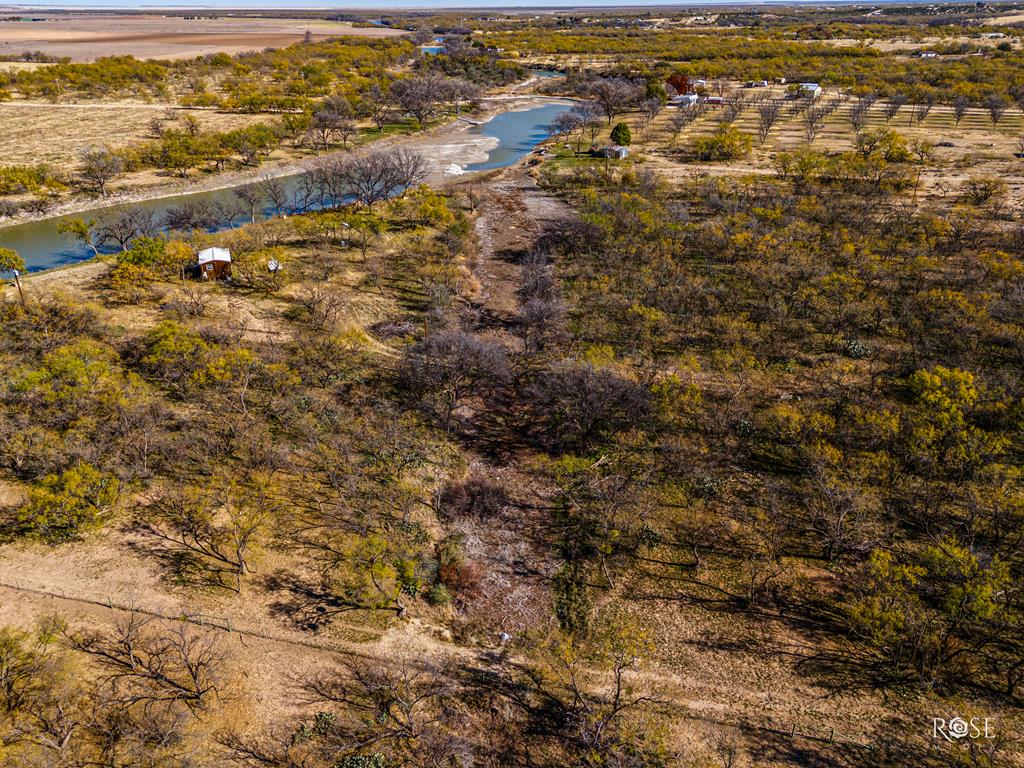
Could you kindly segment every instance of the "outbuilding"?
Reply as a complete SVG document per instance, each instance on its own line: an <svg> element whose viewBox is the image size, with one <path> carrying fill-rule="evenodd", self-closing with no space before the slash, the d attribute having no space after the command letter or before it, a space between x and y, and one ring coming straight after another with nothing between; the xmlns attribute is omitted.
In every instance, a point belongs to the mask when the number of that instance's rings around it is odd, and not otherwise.
<svg viewBox="0 0 1024 768"><path fill-rule="evenodd" d="M226 278L231 275L231 255L228 249L216 247L211 247L198 252L195 268L200 279L209 280L214 280Z"/></svg>
<svg viewBox="0 0 1024 768"><path fill-rule="evenodd" d="M799 85L798 93L801 97L815 99L822 95L823 91L819 84L811 82L804 82Z"/></svg>
<svg viewBox="0 0 1024 768"><path fill-rule="evenodd" d="M601 148L599 151L599 155L606 158L617 159L625 159L629 154L629 150L627 147L619 145L614 145Z"/></svg>
<svg viewBox="0 0 1024 768"><path fill-rule="evenodd" d="M690 93L688 94L681 94L674 97L669 100L669 104L672 106L681 107L690 107L699 103L700 97L696 94Z"/></svg>

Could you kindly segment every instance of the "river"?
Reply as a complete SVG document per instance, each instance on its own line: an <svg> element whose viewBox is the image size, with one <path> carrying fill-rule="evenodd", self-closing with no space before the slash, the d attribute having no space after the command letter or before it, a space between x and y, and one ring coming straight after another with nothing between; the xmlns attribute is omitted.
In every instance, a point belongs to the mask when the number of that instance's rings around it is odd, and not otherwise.
<svg viewBox="0 0 1024 768"><path fill-rule="evenodd" d="M446 162L459 165L467 172L499 168L513 164L526 155L548 136L546 128L557 114L567 109L564 102L544 104L521 110L502 112L485 123L469 128L464 135L480 140L480 145L487 147L486 159L478 161L479 151L473 153L474 144L466 143L466 158L447 156ZM93 255L87 246L70 241L57 230L66 219L94 219L103 208L97 208L71 215L44 219L0 228L0 247L13 248L23 257L30 272L48 269L88 259ZM135 203L162 219L168 210L187 201L208 200L230 204L237 202L232 187L218 190L174 195ZM291 196L297 187L300 173L280 178ZM218 228L237 226L248 220L248 215L240 215L224 223ZM278 212L267 209L263 215L272 215ZM415 142L409 147L415 149Z"/></svg>

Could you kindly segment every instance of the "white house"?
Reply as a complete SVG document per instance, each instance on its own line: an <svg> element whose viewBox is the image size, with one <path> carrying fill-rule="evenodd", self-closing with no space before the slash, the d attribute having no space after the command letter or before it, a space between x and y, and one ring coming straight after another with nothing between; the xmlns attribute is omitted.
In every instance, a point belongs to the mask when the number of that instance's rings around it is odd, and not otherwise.
<svg viewBox="0 0 1024 768"><path fill-rule="evenodd" d="M688 107L696 105L699 101L699 95L690 93L692 94L681 94L674 97L669 100L669 105L680 107Z"/></svg>
<svg viewBox="0 0 1024 768"><path fill-rule="evenodd" d="M821 96L823 92L823 90L819 84L810 82L800 83L798 92L801 97L815 99Z"/></svg>
<svg viewBox="0 0 1024 768"><path fill-rule="evenodd" d="M199 275L203 279L217 279L229 275L231 270L231 255L228 249L216 247L212 247L202 250L197 254L196 265Z"/></svg>
<svg viewBox="0 0 1024 768"><path fill-rule="evenodd" d="M629 150L627 147L619 145L603 147L599 152L602 157L614 159L625 159L629 154Z"/></svg>

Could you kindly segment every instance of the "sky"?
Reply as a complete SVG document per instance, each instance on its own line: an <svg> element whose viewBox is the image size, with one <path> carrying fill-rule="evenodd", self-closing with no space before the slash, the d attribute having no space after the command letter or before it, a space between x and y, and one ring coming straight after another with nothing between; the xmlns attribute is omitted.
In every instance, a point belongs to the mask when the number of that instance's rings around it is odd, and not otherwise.
<svg viewBox="0 0 1024 768"><path fill-rule="evenodd" d="M643 0L641 5L631 4L622 0L579 0L575 2L563 0L529 0L518 4L503 0L296 0L176 0L148 2L137 0L35 0L31 2L7 4L0 1L0 8L94 8L98 9L117 8L145 9L150 8L183 8L294 9L382 10L393 9L442 8L561 8L584 7L621 7L635 10L639 7L668 6L684 7L691 6L784 3L788 0L701 0L689 3L678 0Z"/></svg>

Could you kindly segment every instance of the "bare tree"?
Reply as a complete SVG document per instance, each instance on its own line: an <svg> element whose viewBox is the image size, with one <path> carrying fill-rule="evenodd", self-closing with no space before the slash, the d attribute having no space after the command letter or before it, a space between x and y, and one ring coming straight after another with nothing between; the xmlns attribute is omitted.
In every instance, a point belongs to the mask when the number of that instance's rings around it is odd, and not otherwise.
<svg viewBox="0 0 1024 768"><path fill-rule="evenodd" d="M925 120L930 112L934 104L934 100L930 95L923 98L916 104L913 117L916 118L919 124Z"/></svg>
<svg viewBox="0 0 1024 768"><path fill-rule="evenodd" d="M858 134L863 130L867 123L871 107L873 106L877 99L874 94L869 94L861 97L854 103L850 110L849 117L849 121L855 132Z"/></svg>
<svg viewBox="0 0 1024 768"><path fill-rule="evenodd" d="M640 106L641 115L640 124L641 131L647 131L664 107L664 105L660 98L651 98L644 99Z"/></svg>
<svg viewBox="0 0 1024 768"><path fill-rule="evenodd" d="M428 119L433 116L448 94L447 84L445 78L432 74L428 75L409 77L398 80L392 84L390 91L391 96L402 110L413 117L422 128Z"/></svg>
<svg viewBox="0 0 1024 768"><path fill-rule="evenodd" d="M129 206L104 210L92 224L93 240L97 245L115 244L125 251L133 240L141 236L154 237L160 232L160 226L153 211L137 206Z"/></svg>
<svg viewBox="0 0 1024 768"><path fill-rule="evenodd" d="M580 129L580 122L579 115L572 110L558 113L548 126L549 135L553 136L561 140L568 140ZM576 154L579 155L578 149Z"/></svg>
<svg viewBox="0 0 1024 768"><path fill-rule="evenodd" d="M637 101L640 90L633 82L625 78L599 78L591 82L587 83L584 89L586 95L597 104L609 124L618 115L626 111L630 105Z"/></svg>
<svg viewBox="0 0 1024 768"><path fill-rule="evenodd" d="M124 705L149 707L179 704L191 711L203 710L217 694L221 685L222 655L214 635L183 621L166 621L134 611L117 620L113 631L90 631L70 638L74 648L92 657L99 667L101 679L110 687L118 701Z"/></svg>
<svg viewBox="0 0 1024 768"><path fill-rule="evenodd" d="M336 733L347 741L350 749L367 743L382 744L413 750L417 748L417 740L438 723L436 705L455 690L455 685L445 679L440 670L427 665L391 664L355 660L342 662L342 669L335 673L312 679L303 686L308 702L319 705L330 704L340 705L344 720ZM388 701L387 711L381 709L380 701Z"/></svg>
<svg viewBox="0 0 1024 768"><path fill-rule="evenodd" d="M184 200L181 204L170 207L166 210L163 220L165 226L169 229L182 231L201 230L212 230L234 220L242 214L242 210L234 202L199 198L201 199Z"/></svg>
<svg viewBox="0 0 1024 768"><path fill-rule="evenodd" d="M471 103L476 101L481 95L481 89L477 84L463 78L449 78L446 82L446 100L454 103L457 115L461 115L462 107L464 103Z"/></svg>
<svg viewBox="0 0 1024 768"><path fill-rule="evenodd" d="M1001 96L997 94L990 94L985 100L985 106L989 113L993 126L997 125L1005 114L1008 105L1005 99Z"/></svg>
<svg viewBox="0 0 1024 768"><path fill-rule="evenodd" d="M744 94L738 94L725 101L720 118L721 122L726 124L730 124L734 122L742 112L747 105L748 101Z"/></svg>
<svg viewBox="0 0 1024 768"><path fill-rule="evenodd" d="M79 176L83 186L103 196L107 194L107 185L124 172L124 164L122 158L115 152L107 148L94 147L82 151L79 156L80 163L79 170Z"/></svg>
<svg viewBox="0 0 1024 768"><path fill-rule="evenodd" d="M776 100L765 100L758 108L758 115L759 119L758 128L759 143L764 144L773 126L777 123L781 110L781 103Z"/></svg>
<svg viewBox="0 0 1024 768"><path fill-rule="evenodd" d="M313 114L306 135L306 142L317 152L328 149L337 139L343 138L345 145L355 126L352 120L353 112L351 105L343 96L333 96L324 100L319 107Z"/></svg>
<svg viewBox="0 0 1024 768"><path fill-rule="evenodd" d="M394 112L393 107L386 83L377 82L372 84L365 93L363 98L364 110L377 127L378 131L382 131L385 124L389 122Z"/></svg>
<svg viewBox="0 0 1024 768"><path fill-rule="evenodd" d="M966 96L961 95L953 99L952 106L956 124L958 126L968 111L970 106L970 99Z"/></svg>
<svg viewBox="0 0 1024 768"><path fill-rule="evenodd" d="M804 126L805 137L808 142L812 142L824 126L827 115L830 110L825 107L811 107L805 111L803 120Z"/></svg>
<svg viewBox="0 0 1024 768"><path fill-rule="evenodd" d="M702 101L688 106L681 106L675 111L670 119L670 125L672 129L674 138L677 138L680 133L706 112L706 106Z"/></svg>
<svg viewBox="0 0 1024 768"><path fill-rule="evenodd" d="M548 128L555 135L563 136L568 140L572 140L575 136L574 154L578 157L582 151L582 143L587 133L591 131L591 138L593 142L593 136L601 127L601 116L595 104L590 103L585 103L574 106L572 110L559 114Z"/></svg>
<svg viewBox="0 0 1024 768"><path fill-rule="evenodd" d="M431 408L446 429L451 429L453 413L469 398L479 396L506 381L511 376L504 348L499 344L457 331L441 331L428 336L407 353L400 367L400 378L406 388L423 404Z"/></svg>
<svg viewBox="0 0 1024 768"><path fill-rule="evenodd" d="M260 180L259 184L262 189L264 198L269 202L275 214L280 214L287 208L288 202L288 197L287 190L283 182L280 178L267 175Z"/></svg>
<svg viewBox="0 0 1024 768"><path fill-rule="evenodd" d="M350 199L371 209L375 204L419 183L426 175L426 162L421 155L403 148L396 148L389 150L364 153L350 157L326 159L306 174L319 191L322 201L338 207Z"/></svg>
<svg viewBox="0 0 1024 768"><path fill-rule="evenodd" d="M342 661L339 666L303 683L299 699L318 710L315 718L281 733L255 734L237 731L223 733L217 737L232 763L249 768L293 768L349 764L348 757L356 758L369 748L384 760L371 762L390 765L432 767L469 765L471 749L460 734L460 725L450 701L460 692L460 686L446 677L440 669L430 663L352 661Z"/></svg>
<svg viewBox="0 0 1024 768"><path fill-rule="evenodd" d="M519 334L523 340L524 348L527 352L540 351L564 338L568 307L562 299L549 259L541 253L537 252L530 255L523 264L522 283L520 289Z"/></svg>
<svg viewBox="0 0 1024 768"><path fill-rule="evenodd" d="M301 288L296 294L295 299L306 315L311 326L318 330L334 328L339 322L350 305L349 300L343 295L327 289L319 284L309 284Z"/></svg>
<svg viewBox="0 0 1024 768"><path fill-rule="evenodd" d="M908 101L908 97L904 94L896 94L887 101L884 108L884 115L887 122L891 120Z"/></svg>
<svg viewBox="0 0 1024 768"><path fill-rule="evenodd" d="M245 204L250 216L250 222L255 223L257 215L257 210L266 198L266 191L263 185L257 182L253 182L234 188L234 194L239 200Z"/></svg>

